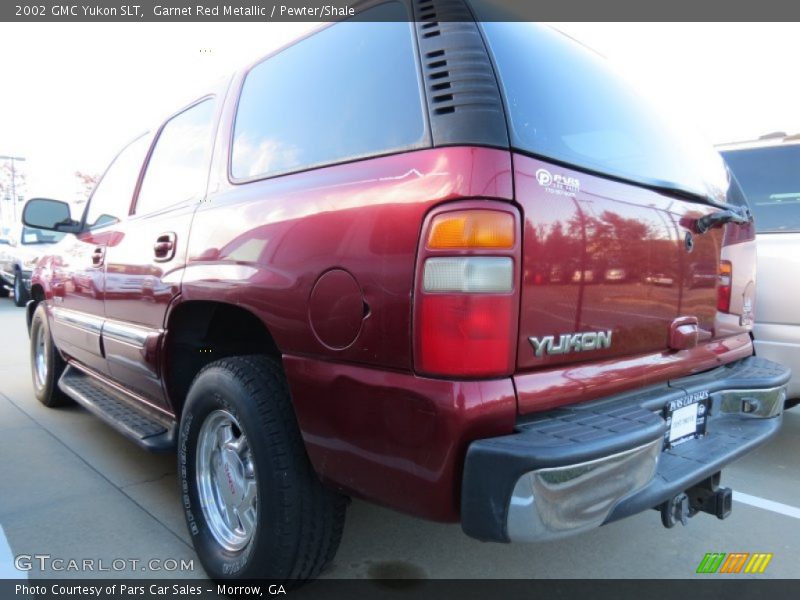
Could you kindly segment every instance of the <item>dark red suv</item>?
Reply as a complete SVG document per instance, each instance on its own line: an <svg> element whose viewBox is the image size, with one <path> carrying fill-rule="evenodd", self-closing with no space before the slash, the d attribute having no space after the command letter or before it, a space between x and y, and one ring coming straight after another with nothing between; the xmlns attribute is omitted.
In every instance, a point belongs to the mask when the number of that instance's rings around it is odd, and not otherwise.
<svg viewBox="0 0 800 600"><path fill-rule="evenodd" d="M360 14L363 21L334 23L256 63L185 107L122 150L105 173L79 222L71 220L66 204L37 198L25 206L27 225L69 233L52 254L37 263L28 310L34 385L38 399L49 407L74 399L149 451L177 450L182 502L196 550L211 577L312 578L333 558L342 532L346 496L355 496L424 518L460 522L468 536L499 542L543 540L572 535L656 506L668 527L701 511L723 518L731 511L731 491L718 485L722 467L767 440L780 426L788 369L753 356L754 230L740 193L717 154L677 136L592 53L550 28L485 20L481 2L382 2Z"/></svg>

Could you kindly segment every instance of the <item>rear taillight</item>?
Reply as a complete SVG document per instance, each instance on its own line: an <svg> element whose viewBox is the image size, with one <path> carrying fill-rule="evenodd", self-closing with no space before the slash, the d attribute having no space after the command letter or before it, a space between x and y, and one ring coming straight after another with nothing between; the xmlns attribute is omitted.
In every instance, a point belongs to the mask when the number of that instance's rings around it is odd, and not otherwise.
<svg viewBox="0 0 800 600"><path fill-rule="evenodd" d="M721 312L728 313L730 309L733 276L732 269L732 263L727 260L720 261L719 272L717 287L717 309Z"/></svg>
<svg viewBox="0 0 800 600"><path fill-rule="evenodd" d="M415 301L415 365L418 372L430 375L450 377L483 377L504 375L513 372L518 312L519 248L519 217L509 206L497 203L470 202L459 204L459 209L442 208L427 219L420 246Z"/></svg>

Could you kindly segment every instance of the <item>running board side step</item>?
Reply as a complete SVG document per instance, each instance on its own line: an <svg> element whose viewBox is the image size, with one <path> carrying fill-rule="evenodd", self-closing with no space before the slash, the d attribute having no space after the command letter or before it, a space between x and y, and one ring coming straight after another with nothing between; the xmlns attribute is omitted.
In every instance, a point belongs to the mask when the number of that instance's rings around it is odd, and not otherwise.
<svg viewBox="0 0 800 600"><path fill-rule="evenodd" d="M166 415L162 416L135 405L136 399L104 382L99 378L69 364L59 380L58 385L65 394L141 447L149 451L161 453L175 450L177 426L174 422L170 423Z"/></svg>

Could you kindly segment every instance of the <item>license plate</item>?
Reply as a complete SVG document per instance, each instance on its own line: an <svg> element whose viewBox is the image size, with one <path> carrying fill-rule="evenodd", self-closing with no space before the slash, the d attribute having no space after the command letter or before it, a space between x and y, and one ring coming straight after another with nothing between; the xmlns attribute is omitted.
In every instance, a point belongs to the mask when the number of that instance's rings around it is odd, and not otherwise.
<svg viewBox="0 0 800 600"><path fill-rule="evenodd" d="M709 395L707 391L691 393L684 398L669 402L664 409L664 414L667 424L667 430L665 434L665 448L670 448L684 442L704 436L706 432L706 425Z"/></svg>

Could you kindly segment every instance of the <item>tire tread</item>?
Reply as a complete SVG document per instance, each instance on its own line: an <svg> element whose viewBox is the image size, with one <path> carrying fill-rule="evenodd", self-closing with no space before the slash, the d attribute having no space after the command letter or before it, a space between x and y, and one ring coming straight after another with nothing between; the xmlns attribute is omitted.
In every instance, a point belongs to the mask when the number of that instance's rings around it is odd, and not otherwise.
<svg viewBox="0 0 800 600"><path fill-rule="evenodd" d="M279 555L284 563L276 571L284 575L286 580L301 583L317 577L335 556L342 536L346 509L346 498L324 487L311 466L294 412L289 389L281 365L277 359L266 355L246 355L223 358L207 365L196 375L195 382L211 370L222 369L235 378L244 389L248 398L253 402L260 418L260 430L272 447L273 467L285 475L283 485L279 491L285 520L278 525Z"/></svg>
<svg viewBox="0 0 800 600"><path fill-rule="evenodd" d="M67 366L56 347L48 324L45 305L41 302L36 308L32 319L30 340L31 346L31 374L34 380L34 393L39 402L45 406L52 408L70 405L75 402L59 388L58 381ZM44 327L46 334L49 338L48 355L49 366L48 371L48 380L42 389L37 390L35 379L35 364L33 360L33 345L35 341L35 327Z"/></svg>

